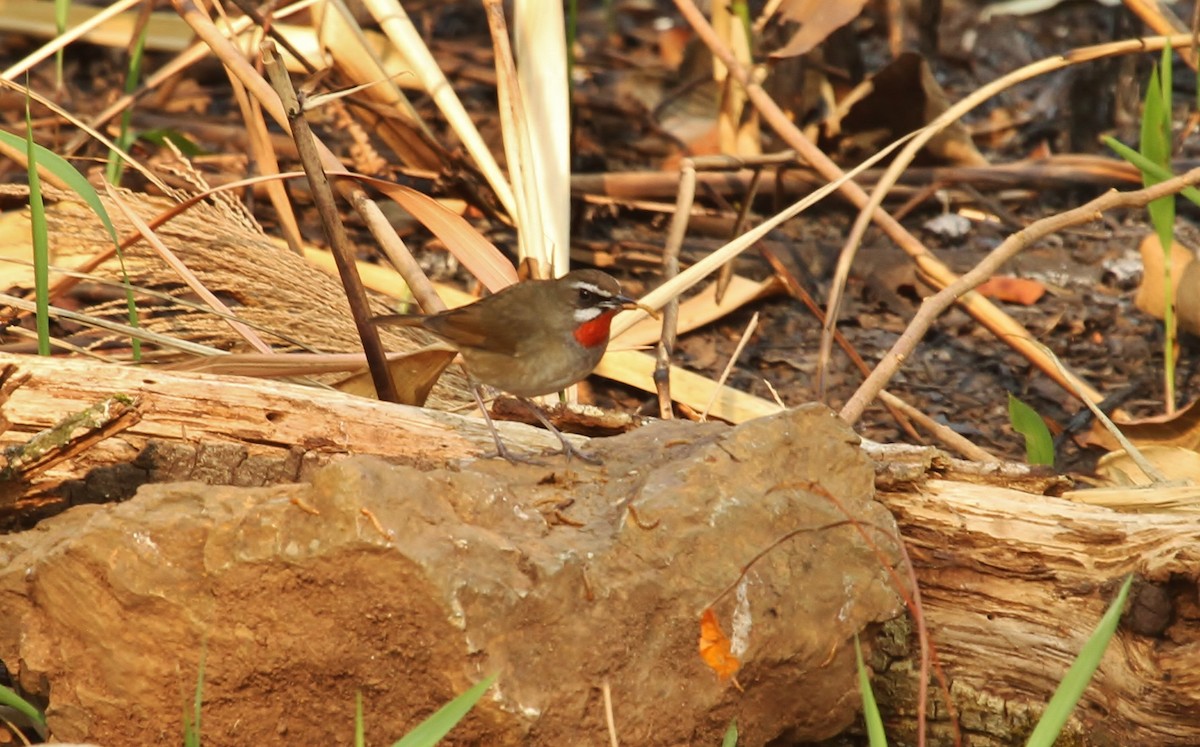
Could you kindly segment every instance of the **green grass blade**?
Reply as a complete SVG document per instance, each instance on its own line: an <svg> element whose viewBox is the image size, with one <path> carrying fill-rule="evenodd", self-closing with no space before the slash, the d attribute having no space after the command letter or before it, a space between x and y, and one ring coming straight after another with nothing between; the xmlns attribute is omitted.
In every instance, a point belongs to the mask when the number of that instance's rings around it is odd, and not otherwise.
<svg viewBox="0 0 1200 747"><path fill-rule="evenodd" d="M359 690L356 694L355 711L355 724L354 743L355 747L365 747L365 727L363 709L362 693Z"/></svg>
<svg viewBox="0 0 1200 747"><path fill-rule="evenodd" d="M1074 661L1053 695L1042 717L1027 741L1026 747L1052 747L1093 676L1101 661L1103 654L1118 626L1132 581L1132 575L1127 577L1119 592Z"/></svg>
<svg viewBox="0 0 1200 747"><path fill-rule="evenodd" d="M854 640L859 686L863 707L864 720L868 738L868 742L871 747L887 747L887 741L881 716L871 688L868 673L862 655L861 645L856 633Z"/></svg>
<svg viewBox="0 0 1200 747"><path fill-rule="evenodd" d="M0 705L8 706L18 711L36 723L44 727L46 723L44 715L35 707L22 698L14 691L6 686L0 685Z"/></svg>
<svg viewBox="0 0 1200 747"><path fill-rule="evenodd" d="M175 129L167 128L152 128L154 129L143 130L138 133L138 140L162 147L169 142L177 148L186 156L193 157L209 154L206 150L183 133ZM1200 199L1200 191L1197 198Z"/></svg>
<svg viewBox="0 0 1200 747"><path fill-rule="evenodd" d="M490 675L448 703L417 726L400 740L394 743L393 747L431 747L443 738L471 709L496 679L496 675Z"/></svg>
<svg viewBox="0 0 1200 747"><path fill-rule="evenodd" d="M736 719L734 719L730 724L723 738L722 747L736 747L739 734Z"/></svg>
<svg viewBox="0 0 1200 747"><path fill-rule="evenodd" d="M1171 130L1171 120L1173 84L1173 50L1169 38L1162 49L1160 67L1160 96L1165 105L1166 115L1158 124L1162 129L1162 134L1168 145L1168 156L1172 139Z"/></svg>
<svg viewBox="0 0 1200 747"><path fill-rule="evenodd" d="M1157 182L1166 180L1176 175L1170 169L1159 165L1151 161L1137 151L1121 142L1110 136L1104 136L1103 140L1110 148L1120 156L1131 163L1143 172L1151 175ZM1194 187L1188 187L1181 190L1179 194L1200 207L1200 190Z"/></svg>
<svg viewBox="0 0 1200 747"><path fill-rule="evenodd" d="M1170 144L1169 131L1164 133L1163 122L1165 118L1169 124L1169 100L1163 100L1159 69L1157 65L1152 71L1143 106L1143 116L1140 128L1139 150L1146 158L1159 165L1167 165L1170 153ZM1156 183L1156 180L1150 180L1147 185Z"/></svg>
<svg viewBox="0 0 1200 747"><path fill-rule="evenodd" d="M1041 416L1031 407L1010 393L1008 403L1009 418L1013 429L1025 437L1027 460L1030 465L1054 465L1054 443L1049 430Z"/></svg>
<svg viewBox="0 0 1200 747"><path fill-rule="evenodd" d="M67 161L53 152L35 143L34 148L37 154L37 159L40 164L82 198L100 218L114 244L119 243L116 231L95 189L78 170ZM25 139L0 129L0 139L13 148L25 148Z"/></svg>
<svg viewBox="0 0 1200 747"><path fill-rule="evenodd" d="M1172 148L1171 126L1172 104L1172 53L1169 43L1163 48L1161 64L1152 71L1144 102L1139 147L1141 154L1150 161L1164 168L1169 167ZM1164 312L1163 319L1166 332L1164 340L1164 365L1165 393L1169 410L1173 408L1175 397L1175 372L1174 351L1176 332L1173 314L1174 304L1170 257L1174 239L1175 195L1168 195L1150 202L1146 207L1166 260L1164 264ZM1149 172L1143 170L1143 182L1148 186L1162 181Z"/></svg>
<svg viewBox="0 0 1200 747"><path fill-rule="evenodd" d="M1172 274L1171 257L1174 234L1175 200L1173 195L1161 199L1165 204L1156 208L1157 199L1148 206L1152 221L1158 234L1164 256L1164 326L1165 330L1164 349L1164 364L1165 394L1169 411L1173 410L1176 398L1175 348L1177 335L1176 323L1174 317L1175 301ZM1159 98L1162 102L1163 115L1157 123L1161 131L1161 137L1166 143L1166 154L1162 163L1169 166L1172 147L1171 123L1173 83L1172 63L1173 55L1169 41L1164 45L1162 52Z"/></svg>
<svg viewBox="0 0 1200 747"><path fill-rule="evenodd" d="M31 219L31 241L33 250L35 297L36 306L35 315L38 350L39 356L51 355L49 300L49 264L48 231L38 169L38 146L34 143L29 96L25 97L26 137L24 143L26 151Z"/></svg>
<svg viewBox="0 0 1200 747"><path fill-rule="evenodd" d="M1171 102L1170 91L1162 85L1171 78L1170 55L1166 55L1166 66L1152 71L1145 98L1141 125L1139 150L1146 159L1166 169L1170 166L1171 136L1170 132ZM1151 221L1162 242L1163 249L1168 251L1172 241L1175 211L1174 196L1167 196L1153 201L1147 207ZM1143 182L1147 187L1162 181L1150 173L1143 171Z"/></svg>
<svg viewBox="0 0 1200 747"><path fill-rule="evenodd" d="M143 26L130 53L125 80L124 93L129 94L135 93L141 79L141 72L146 30ZM128 152L135 138L131 128L132 107L126 107L122 113L118 134L115 141L121 152ZM119 184L124 164L124 159L117 150L110 150L106 170L106 180L112 184Z"/></svg>
<svg viewBox="0 0 1200 747"><path fill-rule="evenodd" d="M184 713L184 726L183 743L184 747L201 747L201 713L204 677L206 662L206 646L202 649L199 663L197 681L192 706L192 711L190 715L185 707Z"/></svg>
<svg viewBox="0 0 1200 747"><path fill-rule="evenodd" d="M56 35L62 36L66 30L70 5L70 0L54 0L54 15ZM60 91L64 86L63 67L65 48L60 46L55 55L55 76L56 86Z"/></svg>
<svg viewBox="0 0 1200 747"><path fill-rule="evenodd" d="M117 249L117 254L121 267L122 277L126 285L126 299L130 327L139 327L136 305L125 268L123 254L120 250L119 239L112 222L96 190L79 171L59 155L33 142L32 147L36 157L36 162L52 174L80 197L98 216ZM26 148L26 139L0 129L0 140L15 149ZM141 341L133 337L131 344L134 361L140 361ZM42 199L39 191L37 200ZM34 199L31 195L31 207Z"/></svg>

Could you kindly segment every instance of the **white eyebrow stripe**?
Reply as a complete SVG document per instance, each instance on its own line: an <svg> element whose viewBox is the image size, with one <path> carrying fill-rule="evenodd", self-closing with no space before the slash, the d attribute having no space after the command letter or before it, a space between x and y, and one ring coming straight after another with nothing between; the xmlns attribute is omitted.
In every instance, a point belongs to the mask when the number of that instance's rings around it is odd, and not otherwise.
<svg viewBox="0 0 1200 747"><path fill-rule="evenodd" d="M582 281L577 281L573 284L577 289L586 290L605 297L611 297L611 293L602 289L598 286L594 284Z"/></svg>

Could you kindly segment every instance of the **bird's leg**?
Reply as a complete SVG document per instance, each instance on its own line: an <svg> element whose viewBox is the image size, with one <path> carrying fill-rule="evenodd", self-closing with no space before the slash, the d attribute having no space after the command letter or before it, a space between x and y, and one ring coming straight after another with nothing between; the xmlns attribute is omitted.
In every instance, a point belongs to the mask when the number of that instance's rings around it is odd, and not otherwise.
<svg viewBox="0 0 1200 747"><path fill-rule="evenodd" d="M512 452L507 448L501 439L490 414L483 400L479 383L469 378L471 389L478 406L482 413L486 424L496 444L496 454L485 454L484 457L498 456L513 464L521 463L544 466L545 463L526 455L519 455Z"/></svg>
<svg viewBox="0 0 1200 747"><path fill-rule="evenodd" d="M542 410L535 402L523 397L518 397L542 424L548 430L557 437L562 445L562 453L569 459L573 456L587 463L597 465L602 463L599 458L581 451L570 442L559 429L554 426Z"/></svg>

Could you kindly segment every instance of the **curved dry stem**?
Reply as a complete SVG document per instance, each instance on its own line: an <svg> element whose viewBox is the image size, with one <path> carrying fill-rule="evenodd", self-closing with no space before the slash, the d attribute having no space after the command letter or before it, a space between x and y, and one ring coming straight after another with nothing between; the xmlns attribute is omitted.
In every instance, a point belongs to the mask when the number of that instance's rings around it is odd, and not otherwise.
<svg viewBox="0 0 1200 747"><path fill-rule="evenodd" d="M103 134L57 104L39 93L11 81L0 78L0 86L7 87L24 95L28 95L30 99L44 106L85 132L108 148L121 156L129 165L140 173L149 181L165 193L170 194L171 190L161 179L132 156ZM48 181L62 189L70 189L65 185L60 185L55 177L43 168L39 168L39 174ZM25 168L25 153L13 153L9 156Z"/></svg>
<svg viewBox="0 0 1200 747"><path fill-rule="evenodd" d="M1111 43L1081 48L1025 66L983 86L952 106L921 130L901 151L880 178L867 203L863 206L841 251L831 287L818 360L818 370L823 373L827 365L832 345L832 331L837 322L851 266L868 224L892 187L925 144L945 128L991 98L1015 85L1071 65L1117 55L1161 50L1168 38L1159 37ZM1008 339L1016 330L1006 330L1007 335L1000 338L1022 352L1022 348L1037 352L1037 359L1029 358L1043 371L1049 373L1039 360L1047 361L1060 375L1055 377L1074 396L1079 389L1095 402L1103 398L1097 392L1066 370L1054 365L1038 348L1028 345L1026 333L1019 343ZM956 282L957 276L925 249L917 251L902 243L901 247L914 259L920 271L930 278L935 286L946 287ZM1189 34L1170 37L1172 46L1189 46L1194 42Z"/></svg>
<svg viewBox="0 0 1200 747"><path fill-rule="evenodd" d="M517 209L511 185L501 170L460 101L407 14L397 0L365 0L364 5L396 48L402 51L417 77L444 115L492 187L498 199L510 216L517 216Z"/></svg>
<svg viewBox="0 0 1200 747"><path fill-rule="evenodd" d="M149 331L143 328L122 324L57 307L51 306L49 310L51 316L116 333L126 337L135 337L143 341L153 343L163 347L202 356L225 355L227 351ZM36 311L35 302L12 295L0 293L0 303L31 313Z"/></svg>
<svg viewBox="0 0 1200 747"><path fill-rule="evenodd" d="M694 163L690 158L684 158L680 164L679 185L674 212L670 224L662 258L662 276L667 283L679 274L679 255L688 227L696 190L696 171ZM670 395L670 363L678 334L679 296L668 300L663 310L663 320L660 338L656 351L656 363L654 378L658 395L660 415L663 419L671 419L673 415L672 399Z"/></svg>
<svg viewBox="0 0 1200 747"><path fill-rule="evenodd" d="M847 184L853 184L850 180L888 156L912 135L891 143L863 162L807 195L800 200L692 264L672 279L662 284L644 296L639 302L653 309L661 309L673 298L677 297L747 249L753 246L771 231ZM644 311L631 311L619 314L612 324L612 337L615 338L649 315Z"/></svg>
<svg viewBox="0 0 1200 747"><path fill-rule="evenodd" d="M749 98L775 132L819 173L827 179L836 180L844 176L842 170L805 137L768 94L752 78L749 72L735 60L729 50L723 46L704 16L691 0L675 0L676 5L689 24L713 54L729 67L730 72L746 90ZM1100 399L1099 393L1073 375L1064 376L1053 363L1027 341L1032 337L1024 327L987 299L977 294L971 294L959 302L967 312L1000 339L1019 352L1044 373L1071 391L1076 384L1091 397ZM877 208L870 215L882 230L905 251L918 260L922 272L931 277L943 277L947 286L957 278L914 236L889 214ZM867 205L868 194L856 183L845 182L840 187L842 193L857 206ZM1121 45L1107 45L1103 48L1088 48L1071 53L1066 57L1073 61L1112 53L1108 47ZM1151 49L1161 41L1153 39L1126 43L1130 48ZM1187 37L1171 37L1172 43L1182 43Z"/></svg>
<svg viewBox="0 0 1200 747"><path fill-rule="evenodd" d="M161 242L152 230L120 196L116 189L106 183L107 192L109 197L135 229L145 240L194 292L214 310L220 313L234 331L243 337L253 348L263 353L273 353L272 348L264 342L258 334L242 322L232 310L206 287L203 283L177 255Z"/></svg>
<svg viewBox="0 0 1200 747"><path fill-rule="evenodd" d="M99 128L121 113L139 99L206 57L212 52L203 42L193 42L171 59L156 69L149 71L143 83L133 93L123 93L100 112L92 116L88 123L93 128ZM308 8L321 0L300 0L275 11L274 18L283 19ZM78 150L86 140L87 132L82 132L70 137L60 154L67 156ZM231 20L228 32L232 35L240 35L252 24L251 18L244 16Z"/></svg>
<svg viewBox="0 0 1200 747"><path fill-rule="evenodd" d="M1154 199L1174 194L1186 187L1200 183L1200 167L1185 174L1144 189L1128 192L1111 191L1077 208L1042 219L1011 235L970 271L924 301L913 319L872 373L843 407L839 415L851 425L860 418L864 410L912 352L936 319L956 301L974 296L973 289L986 280L1005 262L1039 239L1065 228L1099 219L1103 211L1117 208L1142 207ZM1039 347L1041 343L1024 331L1027 337L1021 341L1028 347ZM1045 352L1039 351L1041 357L1047 358Z"/></svg>
<svg viewBox="0 0 1200 747"><path fill-rule="evenodd" d="M130 9L142 4L141 0L120 0L87 20L56 37L0 73L0 79L12 81L36 65L113 18Z"/></svg>
<svg viewBox="0 0 1200 747"><path fill-rule="evenodd" d="M214 54L260 103L266 113L290 134L286 113L278 97L267 82L203 11L191 0L172 0L173 8L210 48ZM380 209L361 189L348 183L338 184L339 190L350 202L382 249L392 262L418 299L429 298L435 305L437 296L431 284ZM322 166L332 178L349 172L340 161L319 139L316 144Z"/></svg>

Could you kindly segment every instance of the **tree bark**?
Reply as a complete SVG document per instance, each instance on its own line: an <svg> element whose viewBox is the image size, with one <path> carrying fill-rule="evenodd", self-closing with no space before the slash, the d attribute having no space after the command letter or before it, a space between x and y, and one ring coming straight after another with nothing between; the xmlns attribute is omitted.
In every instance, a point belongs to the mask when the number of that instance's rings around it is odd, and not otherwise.
<svg viewBox="0 0 1200 747"><path fill-rule="evenodd" d="M932 449L864 446L876 461L878 498L896 517L920 584L924 619L946 675L967 745L1021 744L1127 573L1137 577L1130 608L1069 728L1093 744L1200 745L1200 605L1196 599L1200 564L1200 512L1122 512L1041 494L1062 488L1066 479L1011 465L977 468L949 460ZM99 500L106 485L111 499L143 482L190 479L244 485L302 480L316 466L348 454L369 454L417 465L474 457L491 445L482 420L275 382L104 365L85 361L0 355L0 365L29 378L11 392L2 412L10 425L0 440L6 447L22 443L32 434L118 394L129 397L140 420L31 480L17 503L0 507L10 517L20 508L38 507L35 517L59 511L77 500ZM889 623L875 645L876 690L887 713L893 739L911 739L915 727L916 647L909 621ZM515 423L499 423L504 439L521 449L554 448L558 442L546 432ZM933 743L948 743L951 731L943 697L935 680L930 689ZM604 470L580 470L577 480L608 479Z"/></svg>

